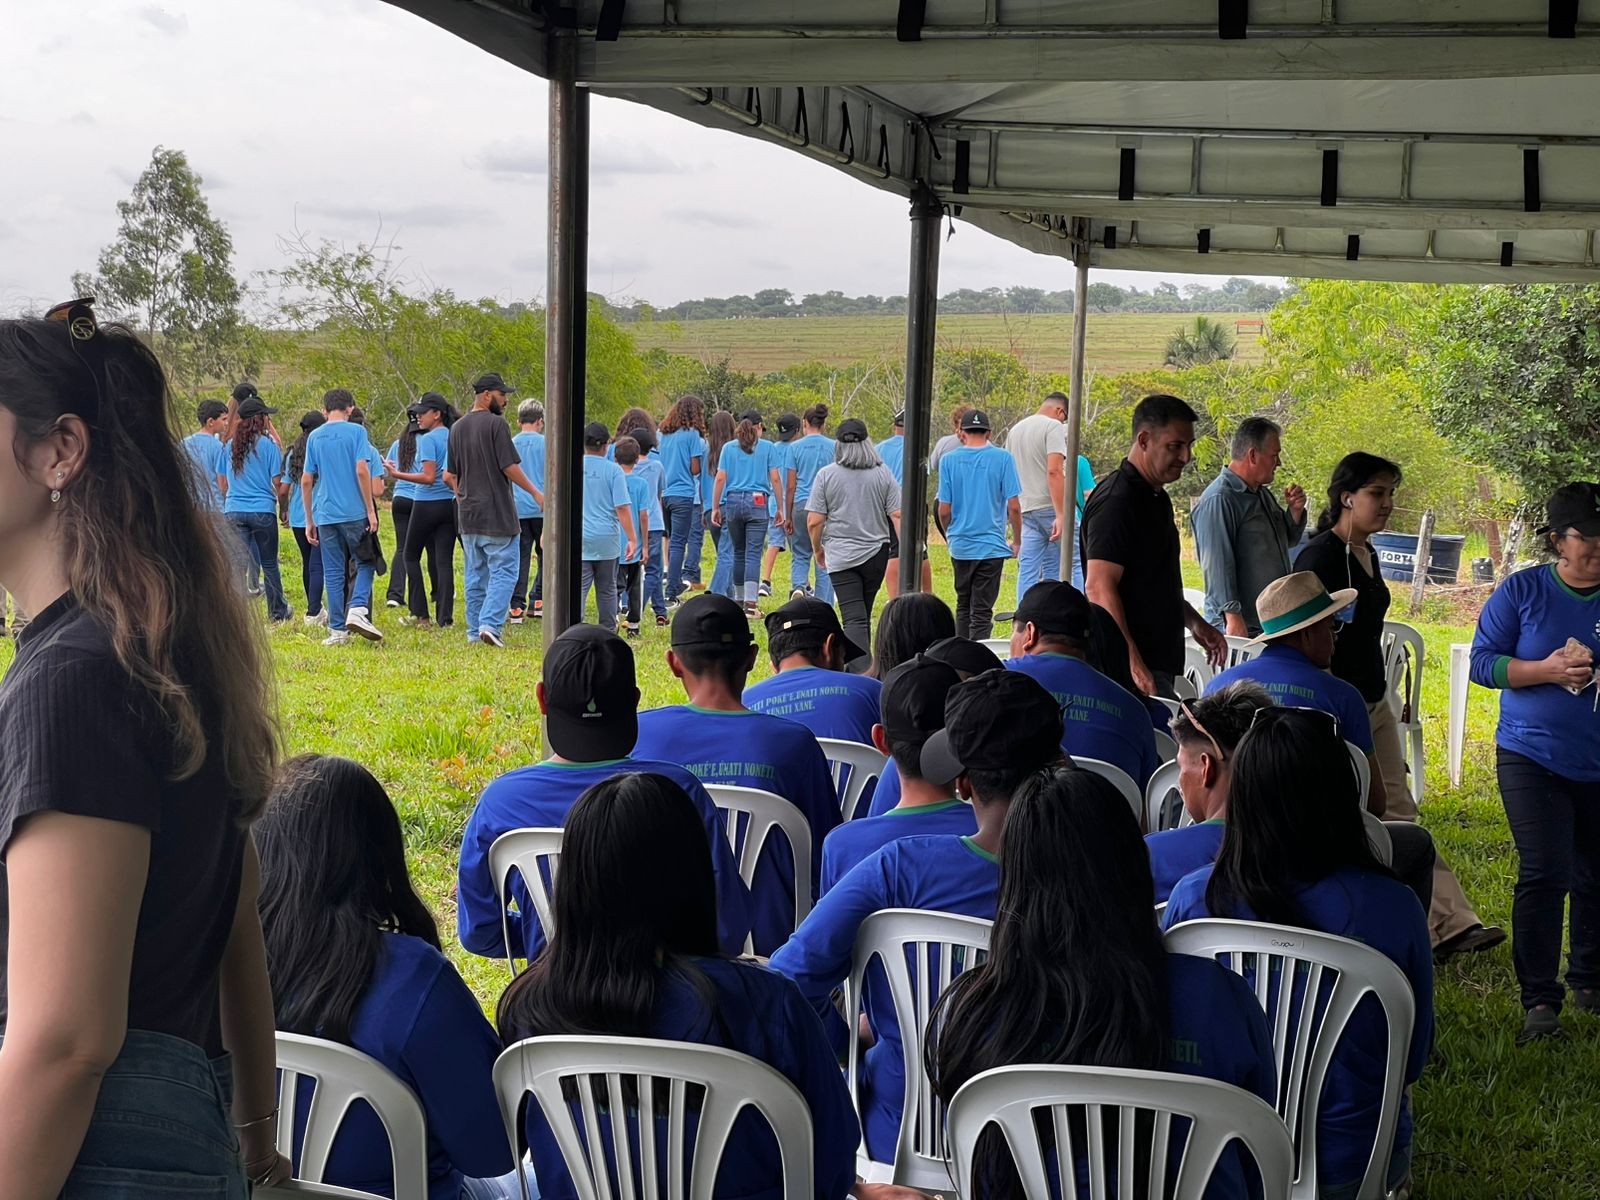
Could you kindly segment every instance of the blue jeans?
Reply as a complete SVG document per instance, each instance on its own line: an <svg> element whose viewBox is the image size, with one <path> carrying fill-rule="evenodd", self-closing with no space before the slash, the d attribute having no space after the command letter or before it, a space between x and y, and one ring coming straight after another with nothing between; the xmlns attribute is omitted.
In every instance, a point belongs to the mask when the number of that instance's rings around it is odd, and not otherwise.
<svg viewBox="0 0 1600 1200"><path fill-rule="evenodd" d="M60 1198L67 1200L246 1200L250 1195L229 1113L232 1089L231 1065L227 1056L210 1061L196 1044L167 1035L134 1030L128 1032L123 1048L101 1082L89 1128Z"/></svg>
<svg viewBox="0 0 1600 1200"><path fill-rule="evenodd" d="M1060 579L1059 558L1060 548L1059 541L1050 541L1050 532L1055 520L1054 508L1044 508L1023 512L1021 526L1021 541L1018 554L1017 606L1029 588L1041 581L1055 581Z"/></svg>
<svg viewBox="0 0 1600 1200"><path fill-rule="evenodd" d="M798 517L794 522L794 530L788 539L791 555L791 589L807 586L813 571L814 553L806 521L807 513L798 500L795 505L800 509ZM834 588L827 572L821 569L815 569L814 597L831 605L835 599Z"/></svg>
<svg viewBox="0 0 1600 1200"><path fill-rule="evenodd" d="M477 641L481 630L489 630L498 635L502 630L508 614L511 597L517 580L520 538L518 534L503 536L463 533L467 631L469 641Z"/></svg>
<svg viewBox="0 0 1600 1200"><path fill-rule="evenodd" d="M700 506L691 497L663 497L662 504L669 555L665 578L665 598L669 601L677 599L689 581L698 582L702 535L700 529Z"/></svg>
<svg viewBox="0 0 1600 1200"><path fill-rule="evenodd" d="M327 597L330 632L338 632L347 629L347 613L350 608L363 608L369 612L375 571L372 564L362 562L356 558L355 549L366 529L366 522L362 520L317 526L322 555L324 582ZM356 570L354 595L346 597L346 577L347 563L354 560Z"/></svg>
<svg viewBox="0 0 1600 1200"><path fill-rule="evenodd" d="M732 567L734 552L730 534L726 522L719 531L714 525L706 528L716 539L716 560L709 591L726 597L732 597Z"/></svg>
<svg viewBox="0 0 1600 1200"><path fill-rule="evenodd" d="M648 535L648 554L644 566L644 598L656 615L663 617L666 613L666 601L663 589L663 566L662 562L665 537L664 531L652 529Z"/></svg>
<svg viewBox="0 0 1600 1200"><path fill-rule="evenodd" d="M275 621L288 620L290 609L285 599L278 557L279 544L278 523L275 513L267 512L237 512L228 514L228 521L260 566L270 618Z"/></svg>
<svg viewBox="0 0 1600 1200"><path fill-rule="evenodd" d="M753 604L757 598L762 552L770 520L767 504L757 505L753 501L756 493L738 492L724 500L724 520L732 545L732 599Z"/></svg>

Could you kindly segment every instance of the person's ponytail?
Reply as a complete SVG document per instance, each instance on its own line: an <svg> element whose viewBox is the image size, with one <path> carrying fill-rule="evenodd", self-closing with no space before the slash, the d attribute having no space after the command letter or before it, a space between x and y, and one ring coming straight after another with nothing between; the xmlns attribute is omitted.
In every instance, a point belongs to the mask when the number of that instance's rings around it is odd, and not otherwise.
<svg viewBox="0 0 1600 1200"><path fill-rule="evenodd" d="M761 438L760 426L753 421L747 419L739 421L736 431L736 436L740 449L746 453L752 453L756 444Z"/></svg>

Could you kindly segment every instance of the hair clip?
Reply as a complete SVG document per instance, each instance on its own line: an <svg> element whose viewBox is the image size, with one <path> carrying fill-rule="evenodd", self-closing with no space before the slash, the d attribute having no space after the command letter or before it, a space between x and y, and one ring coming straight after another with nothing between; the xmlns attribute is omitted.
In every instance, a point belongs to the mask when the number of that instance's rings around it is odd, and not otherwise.
<svg viewBox="0 0 1600 1200"><path fill-rule="evenodd" d="M105 403L105 389L102 383L105 343L97 341L98 323L92 307L95 302L95 297L82 297L55 305L46 312L44 320L65 323L68 328L74 352L90 376L94 394L94 406L75 406L70 409L92 423L99 417Z"/></svg>
<svg viewBox="0 0 1600 1200"><path fill-rule="evenodd" d="M98 332L98 325L93 309L95 297L82 297L55 305L45 313L45 319L67 323L72 337L77 341L86 342L92 340Z"/></svg>

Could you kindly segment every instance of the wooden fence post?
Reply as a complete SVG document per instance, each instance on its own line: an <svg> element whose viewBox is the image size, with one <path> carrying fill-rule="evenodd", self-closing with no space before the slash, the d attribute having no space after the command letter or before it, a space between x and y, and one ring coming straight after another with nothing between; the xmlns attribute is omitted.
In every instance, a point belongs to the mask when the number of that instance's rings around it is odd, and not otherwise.
<svg viewBox="0 0 1600 1200"><path fill-rule="evenodd" d="M1419 530L1417 545L1414 557L1410 612L1414 614L1418 611L1421 605L1431 557L1431 540L1435 520L1434 511L1430 508L1424 512Z"/></svg>

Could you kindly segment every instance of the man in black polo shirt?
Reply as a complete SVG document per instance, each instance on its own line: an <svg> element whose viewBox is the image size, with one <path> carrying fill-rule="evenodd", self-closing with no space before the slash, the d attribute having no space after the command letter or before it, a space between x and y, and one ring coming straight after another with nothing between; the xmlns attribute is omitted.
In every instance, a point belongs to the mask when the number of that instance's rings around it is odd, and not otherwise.
<svg viewBox="0 0 1600 1200"><path fill-rule="evenodd" d="M1184 669L1184 628L1189 628L1214 665L1221 665L1226 656L1226 639L1184 600L1179 559L1180 543L1171 500L1164 488L1177 480L1192 457L1196 413L1178 397L1158 394L1143 398L1133 412L1133 445L1118 469L1099 483L1086 503L1083 518L1082 550L1088 598L1110 613L1127 640L1130 673L1136 686L1146 694L1171 696L1174 678Z"/></svg>

